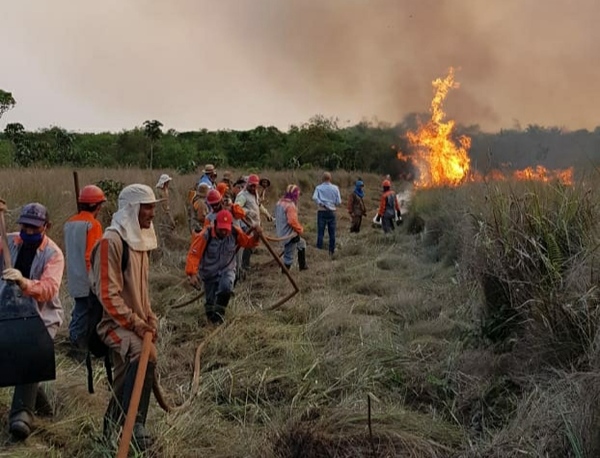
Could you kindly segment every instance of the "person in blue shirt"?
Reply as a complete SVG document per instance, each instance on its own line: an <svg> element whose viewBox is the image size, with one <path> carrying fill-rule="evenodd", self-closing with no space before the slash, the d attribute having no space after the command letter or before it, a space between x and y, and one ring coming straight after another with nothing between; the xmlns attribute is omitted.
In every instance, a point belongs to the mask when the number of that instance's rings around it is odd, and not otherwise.
<svg viewBox="0 0 600 458"><path fill-rule="evenodd" d="M330 172L324 172L322 179L322 183L316 187L313 196L313 201L318 205L317 218L317 249L323 249L323 243L325 228L327 228L329 240L329 255L333 256L335 249L336 215L337 207L341 205L341 198L339 188L330 182L332 178Z"/></svg>
<svg viewBox="0 0 600 458"><path fill-rule="evenodd" d="M203 174L197 183L197 187L198 186L203 183L206 183L210 189L216 189L216 181L217 175L216 171L215 166L211 164L206 164L202 173Z"/></svg>

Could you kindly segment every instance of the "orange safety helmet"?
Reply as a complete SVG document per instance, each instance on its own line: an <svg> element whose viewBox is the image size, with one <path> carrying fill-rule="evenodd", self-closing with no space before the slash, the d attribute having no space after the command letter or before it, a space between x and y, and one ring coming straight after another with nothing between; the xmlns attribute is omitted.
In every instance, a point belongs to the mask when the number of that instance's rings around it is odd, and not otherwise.
<svg viewBox="0 0 600 458"><path fill-rule="evenodd" d="M78 198L78 203L89 204L97 204L105 202L107 200L104 193L100 187L93 185L87 185L81 189Z"/></svg>
<svg viewBox="0 0 600 458"><path fill-rule="evenodd" d="M391 182L388 180L384 180L382 183L382 187L391 187Z"/></svg>
<svg viewBox="0 0 600 458"><path fill-rule="evenodd" d="M208 192L206 200L208 204L211 205L215 205L219 203L221 201L222 197L220 193L216 189L212 189Z"/></svg>

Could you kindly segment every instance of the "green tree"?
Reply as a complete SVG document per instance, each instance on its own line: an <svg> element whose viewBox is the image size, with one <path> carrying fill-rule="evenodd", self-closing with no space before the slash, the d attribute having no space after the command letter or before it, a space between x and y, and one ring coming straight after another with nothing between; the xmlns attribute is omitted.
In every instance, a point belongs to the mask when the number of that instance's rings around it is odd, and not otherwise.
<svg viewBox="0 0 600 458"><path fill-rule="evenodd" d="M144 135L149 139L150 143L150 155L149 168L152 169L153 168L154 146L157 141L161 139L162 133L161 127L164 125L160 121L156 120L147 120L143 123L144 129Z"/></svg>
<svg viewBox="0 0 600 458"><path fill-rule="evenodd" d="M16 105L16 101L12 95L12 93L4 91L5 90L0 89L0 119L3 114L11 109Z"/></svg>

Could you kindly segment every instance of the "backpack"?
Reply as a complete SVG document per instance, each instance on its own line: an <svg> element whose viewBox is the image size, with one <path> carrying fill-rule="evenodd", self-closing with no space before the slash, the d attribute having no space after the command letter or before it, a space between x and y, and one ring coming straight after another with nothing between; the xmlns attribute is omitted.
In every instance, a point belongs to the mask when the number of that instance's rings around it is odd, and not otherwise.
<svg viewBox="0 0 600 458"><path fill-rule="evenodd" d="M109 347L100 339L96 329L103 316L103 308L102 304L96 295L90 290L89 300L88 317L88 326L86 338L87 347L86 364L88 375L88 393L94 394L93 379L93 375L92 356L99 358L104 358L104 363L109 385L112 386L113 381ZM127 267L129 260L129 246L121 236L122 246L121 270L123 274ZM92 250L90 259L94 259L99 243L97 243Z"/></svg>

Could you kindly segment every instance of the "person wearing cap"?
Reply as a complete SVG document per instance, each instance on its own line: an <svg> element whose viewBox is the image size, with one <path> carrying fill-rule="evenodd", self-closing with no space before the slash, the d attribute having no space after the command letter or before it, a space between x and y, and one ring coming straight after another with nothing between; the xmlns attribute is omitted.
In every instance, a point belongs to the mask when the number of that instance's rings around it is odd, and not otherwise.
<svg viewBox="0 0 600 458"><path fill-rule="evenodd" d="M355 182L355 188L348 200L348 210L351 220L350 233L359 233L361 228L362 218L367 215L364 200L364 182L360 179Z"/></svg>
<svg viewBox="0 0 600 458"><path fill-rule="evenodd" d="M217 174L215 166L211 164L206 164L202 172L203 173L198 182L198 185L202 183L206 183L209 187L210 190L216 188L216 182Z"/></svg>
<svg viewBox="0 0 600 458"><path fill-rule="evenodd" d="M130 402L142 347L143 336L147 333L153 333L153 342L157 339L158 318L152 310L149 295L149 252L157 248L157 240L153 225L156 204L160 201L149 186L141 184L131 184L122 190L118 198L118 210L113 216L111 223L98 243L92 256L92 263L90 276L92 289L103 307L103 316L97 327L98 335L111 351L114 367L113 393L104 418L104 436L108 441L112 433L123 421ZM133 430L133 438L141 450L147 449L154 441L145 428L157 357L155 345L152 344L149 361ZM125 250L128 250L126 265L122 265Z"/></svg>
<svg viewBox="0 0 600 458"><path fill-rule="evenodd" d="M41 203L29 203L23 207L17 222L20 226L20 231L8 234L8 244L13 268L4 268L4 257L0 255L0 264L2 271L2 278L0 282L0 292L6 285L6 281L11 281L16 283L24 295L33 298L37 304L38 312L51 338L55 338L58 329L63 321L63 310L59 295L65 263L63 253L56 243L47 236L46 232L51 226L48 211ZM52 408L39 383L15 386L9 417L9 430L14 439L23 440L30 435L34 418L34 413L52 415ZM1 211L6 209L4 201L0 201Z"/></svg>
<svg viewBox="0 0 600 458"><path fill-rule="evenodd" d="M81 361L87 349L87 338L89 334L89 311L91 306L90 299L90 282L88 276L91 264L90 259L93 246L102 237L103 229L97 218L106 199L104 192L97 185L87 185L81 189L77 200L79 212L68 219L63 227L67 280L67 288L70 295L74 300L74 305L69 326L69 338L73 347L70 355Z"/></svg>
<svg viewBox="0 0 600 458"><path fill-rule="evenodd" d="M325 230L327 228L329 239L329 252L330 256L334 255L336 243L336 208L342 204L339 188L331 182L332 178L330 172L324 172L322 178L322 183L316 187L313 196L313 200L317 205L318 209L317 214L317 243L316 245L318 249L323 249L323 242Z"/></svg>
<svg viewBox="0 0 600 458"><path fill-rule="evenodd" d="M260 214L264 214L269 222L273 221L272 217L260 202L257 189L260 181L259 176L251 173L248 177L245 189L239 193L236 197L235 203L239 205L245 212L245 219L251 227L261 226ZM240 268L246 271L250 269L250 261L253 249L244 249L240 255L241 261ZM246 230L249 229L245 223L242 228Z"/></svg>
<svg viewBox="0 0 600 458"><path fill-rule="evenodd" d="M388 233L394 230L394 221L396 218L400 218L400 209L395 194L391 189L391 184L390 180L386 179L382 182L382 187L383 191L380 199L380 203L376 221L381 223L384 233Z"/></svg>
<svg viewBox="0 0 600 458"><path fill-rule="evenodd" d="M256 247L259 242L260 226L254 226L254 236L246 235L239 227L233 224L233 216L230 211L224 209L217 212L214 224L206 228L199 234L194 237L187 256L185 272L191 285L197 288L201 280L204 284L206 317L210 323L219 324L223 322L226 309L232 293L236 276L236 252L239 247L248 248Z"/></svg>
<svg viewBox="0 0 600 458"><path fill-rule="evenodd" d="M293 184L289 184L284 195L278 202L275 209L275 221L277 237L283 239L283 245L284 249L283 260L286 267L289 270L293 264L294 254L297 250L298 256L299 270L304 270L308 269L306 261L306 241L301 236L303 233L303 226L298 222L297 204L300 193L299 187Z"/></svg>
<svg viewBox="0 0 600 458"><path fill-rule="evenodd" d="M224 209L229 210L233 216L233 224L239 226L241 221L245 218L246 214L243 208L241 207L226 196L224 198L217 190L213 189L208 192L206 199L206 202L209 208L209 211L204 222L204 228L214 224L217 214Z"/></svg>

